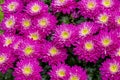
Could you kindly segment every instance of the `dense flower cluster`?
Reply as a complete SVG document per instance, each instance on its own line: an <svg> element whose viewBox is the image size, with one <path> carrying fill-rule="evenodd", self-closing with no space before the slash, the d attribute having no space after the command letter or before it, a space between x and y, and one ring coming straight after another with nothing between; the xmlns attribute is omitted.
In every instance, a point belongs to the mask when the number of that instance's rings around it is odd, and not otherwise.
<svg viewBox="0 0 120 80"><path fill-rule="evenodd" d="M50 5L45 4L42 0L5 0L3 4L1 4L2 11L4 14L4 18L0 24L0 30L4 30L4 34L0 34L0 72L5 73L9 68L14 69L13 75L15 80L42 80L41 72L43 71L42 66L38 64L41 62L48 63L49 66L51 66L51 70L48 73L50 77L50 80L88 80L87 70L84 70L82 66L77 65L73 66L69 66L66 62L67 58L69 57L69 53L68 48L73 48L72 55L77 56L78 59L87 63L96 63L100 58L103 59L106 57L110 58L103 62L100 68L101 80L120 80L120 1L118 0L61 0L52 0ZM72 19L71 23L67 24L63 23L59 24L59 20L57 14L70 15L70 19ZM88 20L77 25L74 21L75 18L78 18L82 16Z"/></svg>

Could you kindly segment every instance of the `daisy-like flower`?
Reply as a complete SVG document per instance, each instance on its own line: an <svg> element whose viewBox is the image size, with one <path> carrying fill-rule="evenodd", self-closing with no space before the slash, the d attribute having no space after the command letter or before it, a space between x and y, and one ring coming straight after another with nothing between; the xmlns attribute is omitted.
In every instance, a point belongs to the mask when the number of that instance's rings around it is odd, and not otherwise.
<svg viewBox="0 0 120 80"><path fill-rule="evenodd" d="M45 33L47 34L48 33L51 31L55 30L56 23L57 23L56 17L48 13L44 14L42 14L42 15L36 18L35 18L34 22L34 26L36 26L37 27Z"/></svg>
<svg viewBox="0 0 120 80"><path fill-rule="evenodd" d="M36 2L31 2L27 4L26 8L26 12L31 15L36 15L47 12L48 10L48 6L42 2L40 1L34 1Z"/></svg>
<svg viewBox="0 0 120 80"><path fill-rule="evenodd" d="M116 10L116 6L117 8L120 3L119 0L100 0L99 2L102 9L105 9Z"/></svg>
<svg viewBox="0 0 120 80"><path fill-rule="evenodd" d="M120 65L119 58L113 58L111 59L107 59L104 63L103 61L101 68L100 66L100 71L102 79L103 80L119 80L120 78L119 74L120 76Z"/></svg>
<svg viewBox="0 0 120 80"><path fill-rule="evenodd" d="M99 0L82 0L78 2L78 8L80 9L80 13L85 17L94 18L99 12L100 14L100 12L99 8L100 10Z"/></svg>
<svg viewBox="0 0 120 80"><path fill-rule="evenodd" d="M4 47L11 47L12 49L11 45L14 43L16 36L12 33L6 32L0 36L0 41Z"/></svg>
<svg viewBox="0 0 120 80"><path fill-rule="evenodd" d="M8 15L6 14L1 24L1 28L4 30L9 30L14 29L17 22L17 16L15 15L10 14L12 15Z"/></svg>
<svg viewBox="0 0 120 80"><path fill-rule="evenodd" d="M80 39L82 37L86 37L90 35L92 35L98 31L100 26L100 25L97 24L93 22L86 22L82 23L76 27L78 27L78 32Z"/></svg>
<svg viewBox="0 0 120 80"><path fill-rule="evenodd" d="M38 61L36 59L32 58L33 59L29 58L25 58L27 59L23 59L18 62L17 63L17 67L16 67L14 72L13 75L15 76L15 80L41 80L40 71L41 73L42 69L39 65Z"/></svg>
<svg viewBox="0 0 120 80"><path fill-rule="evenodd" d="M77 2L76 4L75 0L53 0L51 4L51 6L54 12L61 12L65 14L66 13L70 14L70 12L72 12L77 6Z"/></svg>
<svg viewBox="0 0 120 80"><path fill-rule="evenodd" d="M46 36L40 29L36 28L32 28L32 29L27 30L27 32L25 32L25 36L30 39L34 41L40 42L39 43L44 41Z"/></svg>
<svg viewBox="0 0 120 80"><path fill-rule="evenodd" d="M106 10L102 10L104 11L100 13L96 16L95 21L95 22L99 23L103 25L108 25L106 26L111 25L107 23L109 23L113 20L111 20L111 15L110 11Z"/></svg>
<svg viewBox="0 0 120 80"><path fill-rule="evenodd" d="M94 62L95 63L101 56L101 52L97 42L96 43L96 38L93 36L89 36L91 37L87 37L79 41L78 40L78 44L76 44L76 48L74 48L75 55L78 55L78 58L87 62Z"/></svg>
<svg viewBox="0 0 120 80"><path fill-rule="evenodd" d="M102 30L98 36L98 40L97 38L99 45L99 47L100 45L102 49L100 50L102 51L104 55L108 55L113 54L114 50L116 50L117 49L119 44L117 43L119 42L117 36L117 34L116 33L112 31L108 32L105 30L103 30L103 32Z"/></svg>
<svg viewBox="0 0 120 80"><path fill-rule="evenodd" d="M57 65L57 64L62 62L63 64L64 62L67 58L67 53L65 49L59 46L52 42L45 42L42 47L42 54L41 59L42 57L43 62L48 62L50 66L51 65Z"/></svg>
<svg viewBox="0 0 120 80"><path fill-rule="evenodd" d="M77 39L78 38L77 29L74 25L70 24L63 24L59 26L58 26L55 31L55 33L53 37L55 42L57 42L59 45L64 46L65 45L66 46L70 46L71 44L75 44L74 43Z"/></svg>
<svg viewBox="0 0 120 80"><path fill-rule="evenodd" d="M70 74L69 72L70 75L68 79L66 80L87 80L87 76L86 71L82 69L82 68L77 66L73 66L70 70Z"/></svg>
<svg viewBox="0 0 120 80"><path fill-rule="evenodd" d="M15 58L11 48L4 47L3 48L1 44L0 47L1 45L0 52L0 72L5 73L9 68L13 68L13 64L15 60Z"/></svg>
<svg viewBox="0 0 120 80"><path fill-rule="evenodd" d="M40 45L33 41L27 38L28 39L23 40L23 42L21 42L18 48L19 52L20 51L18 55L19 55L20 58L25 58L23 57L27 58L25 57L31 57L38 58L39 54L40 56L39 50L40 52L39 48L40 50Z"/></svg>
<svg viewBox="0 0 120 80"><path fill-rule="evenodd" d="M68 65L64 64L58 64L53 66L52 65L52 69L49 73L49 74L51 78L51 80L64 80L62 79L67 80L68 75L69 77L69 73L70 67Z"/></svg>
<svg viewBox="0 0 120 80"><path fill-rule="evenodd" d="M21 0L5 0L2 6L2 9L4 13L13 13L22 11L23 5Z"/></svg>
<svg viewBox="0 0 120 80"><path fill-rule="evenodd" d="M34 27L32 25L32 20L30 19L32 19L28 14L24 13L20 14L19 15L19 24L21 28L21 30L26 30Z"/></svg>

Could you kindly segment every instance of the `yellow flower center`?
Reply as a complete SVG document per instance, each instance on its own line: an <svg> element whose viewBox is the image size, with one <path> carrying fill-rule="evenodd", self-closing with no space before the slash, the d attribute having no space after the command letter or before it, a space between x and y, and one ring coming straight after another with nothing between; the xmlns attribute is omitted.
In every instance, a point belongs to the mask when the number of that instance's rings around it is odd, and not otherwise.
<svg viewBox="0 0 120 80"><path fill-rule="evenodd" d="M113 73L119 72L118 71L119 68L117 64L111 64L109 69L111 69L109 70Z"/></svg>
<svg viewBox="0 0 120 80"><path fill-rule="evenodd" d="M13 2L9 4L8 7L9 11L14 11L16 8L18 4L15 2Z"/></svg>
<svg viewBox="0 0 120 80"><path fill-rule="evenodd" d="M93 49L93 47L94 47L92 42L86 42L85 45L85 49L89 51Z"/></svg>
<svg viewBox="0 0 120 80"><path fill-rule="evenodd" d="M32 38L34 40L38 40L39 38L39 34L37 33L32 33L30 34L30 38Z"/></svg>
<svg viewBox="0 0 120 80"><path fill-rule="evenodd" d="M22 23L23 26L27 28L30 27L31 23L30 20L24 20Z"/></svg>
<svg viewBox="0 0 120 80"><path fill-rule="evenodd" d="M102 0L102 5L104 5L106 7L110 7L112 4L111 0Z"/></svg>
<svg viewBox="0 0 120 80"><path fill-rule="evenodd" d="M87 7L88 9L92 9L95 8L96 5L95 2L91 1L87 3Z"/></svg>
<svg viewBox="0 0 120 80"><path fill-rule="evenodd" d="M64 70L61 69L57 71L57 75L60 77L64 77L66 74Z"/></svg>
<svg viewBox="0 0 120 80"><path fill-rule="evenodd" d="M10 38L6 38L5 42L5 46L7 46L11 44L12 44L12 39Z"/></svg>
<svg viewBox="0 0 120 80"><path fill-rule="evenodd" d="M64 3L66 1L64 0L59 0L60 3Z"/></svg>
<svg viewBox="0 0 120 80"><path fill-rule="evenodd" d="M107 47L108 46L110 45L111 41L109 38L104 38L102 41L103 46Z"/></svg>
<svg viewBox="0 0 120 80"><path fill-rule="evenodd" d="M26 66L22 69L23 74L27 75L27 76L31 74L32 74L32 70L31 66L28 65Z"/></svg>
<svg viewBox="0 0 120 80"><path fill-rule="evenodd" d="M64 39L68 39L70 37L70 33L68 31L64 31L61 33L61 37Z"/></svg>
<svg viewBox="0 0 120 80"><path fill-rule="evenodd" d="M108 21L109 17L107 15L103 14L99 17L99 21L103 23L109 22Z"/></svg>
<svg viewBox="0 0 120 80"><path fill-rule="evenodd" d="M84 36L87 36L85 35L89 34L90 30L89 32L89 29L86 27L82 29L80 33Z"/></svg>
<svg viewBox="0 0 120 80"><path fill-rule="evenodd" d="M42 19L39 21L39 25L43 27L46 27L48 23L47 19Z"/></svg>
<svg viewBox="0 0 120 80"><path fill-rule="evenodd" d="M117 24L120 25L120 18L117 19Z"/></svg>
<svg viewBox="0 0 120 80"><path fill-rule="evenodd" d="M75 75L74 75L70 77L70 80L79 80L79 77Z"/></svg>
<svg viewBox="0 0 120 80"><path fill-rule="evenodd" d="M15 24L14 20L10 19L8 19L5 24L6 24L7 29L8 28L10 28Z"/></svg>
<svg viewBox="0 0 120 80"><path fill-rule="evenodd" d="M54 47L52 47L49 51L49 53L52 55L50 56L54 56L58 54L58 50Z"/></svg>
<svg viewBox="0 0 120 80"><path fill-rule="evenodd" d="M39 12L41 8L38 4L34 4L31 8L31 10L35 13Z"/></svg>
<svg viewBox="0 0 120 80"><path fill-rule="evenodd" d="M31 46L28 46L24 49L24 53L27 55L29 55L33 53L34 51L32 47Z"/></svg>
<svg viewBox="0 0 120 80"><path fill-rule="evenodd" d="M0 55L0 64L4 63L6 59L6 57L2 55Z"/></svg>

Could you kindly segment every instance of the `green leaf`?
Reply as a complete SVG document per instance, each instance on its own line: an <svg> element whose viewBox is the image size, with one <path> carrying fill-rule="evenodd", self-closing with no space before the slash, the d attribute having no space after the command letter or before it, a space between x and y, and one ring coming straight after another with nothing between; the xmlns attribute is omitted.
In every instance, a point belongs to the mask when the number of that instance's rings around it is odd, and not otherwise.
<svg viewBox="0 0 120 80"><path fill-rule="evenodd" d="M4 3L4 0L0 0L0 4Z"/></svg>

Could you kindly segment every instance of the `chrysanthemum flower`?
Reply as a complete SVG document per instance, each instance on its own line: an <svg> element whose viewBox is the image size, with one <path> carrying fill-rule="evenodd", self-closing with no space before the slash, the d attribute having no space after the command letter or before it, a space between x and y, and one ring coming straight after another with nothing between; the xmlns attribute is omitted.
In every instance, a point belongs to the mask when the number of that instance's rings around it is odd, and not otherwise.
<svg viewBox="0 0 120 80"><path fill-rule="evenodd" d="M57 64L62 62L63 64L64 62L65 61L67 57L67 53L65 49L59 46L52 42L45 42L42 46L42 54L41 59L42 57L43 62L47 62L51 65L57 65Z"/></svg>
<svg viewBox="0 0 120 80"><path fill-rule="evenodd" d="M80 39L82 37L86 37L90 35L92 35L98 31L100 26L100 25L97 24L93 22L84 22L77 26L78 28L78 32Z"/></svg>
<svg viewBox="0 0 120 80"><path fill-rule="evenodd" d="M84 17L93 18L99 13L100 13L100 9L99 0L82 0L78 2L78 7L80 10L80 12Z"/></svg>
<svg viewBox="0 0 120 80"><path fill-rule="evenodd" d="M69 72L70 75L68 79L69 80L87 80L87 76L86 71L82 69L82 68L77 66L73 66L70 70L70 74Z"/></svg>
<svg viewBox="0 0 120 80"><path fill-rule="evenodd" d="M66 13L70 14L70 12L72 12L77 6L77 2L76 4L75 0L53 0L51 4L51 6L54 12L61 12L65 14Z"/></svg>
<svg viewBox="0 0 120 80"><path fill-rule="evenodd" d="M36 59L32 58L33 59L28 58L20 60L17 64L17 68L16 66L14 73L12 74L15 76L15 80L41 80L40 71L41 73L42 69L39 65L39 64Z"/></svg>
<svg viewBox="0 0 120 80"><path fill-rule="evenodd" d="M113 51L117 49L115 48L117 48L119 44L117 43L119 42L117 36L117 34L113 31L107 32L109 31L103 30L103 32L102 30L98 36L98 40L97 38L99 45L99 47L100 45L102 49L101 50L103 53L104 54L106 55L113 54Z"/></svg>
<svg viewBox="0 0 120 80"><path fill-rule="evenodd" d="M119 58L113 58L111 59L107 59L104 63L103 61L101 68L100 66L100 71L102 80L119 80L120 78L119 74L120 76L120 65Z"/></svg>
<svg viewBox="0 0 120 80"><path fill-rule="evenodd" d="M70 46L71 44L75 44L74 43L78 37L77 34L78 36L77 31L77 29L74 25L70 24L63 24L59 26L58 26L55 31L55 33L53 37L55 42L57 42L59 45L64 46L65 45L66 46Z"/></svg>
<svg viewBox="0 0 120 80"><path fill-rule="evenodd" d="M55 66L56 65L52 66L52 69L49 73L49 74L51 78L51 80L64 80L62 79L67 80L68 75L69 77L69 73L70 67L68 65L64 64L58 64Z"/></svg>
<svg viewBox="0 0 120 80"><path fill-rule="evenodd" d="M21 0L5 0L2 6L2 9L4 13L13 13L22 11L23 5Z"/></svg>
<svg viewBox="0 0 120 80"><path fill-rule="evenodd" d="M97 42L95 40L97 39L93 36L89 36L91 37L87 37L79 41L78 40L78 44L76 44L76 48L74 48L75 55L78 55L78 58L87 62L94 62L94 63L100 58L101 54L101 52Z"/></svg>
<svg viewBox="0 0 120 80"><path fill-rule="evenodd" d="M8 15L6 14L1 24L1 28L4 30L9 30L14 29L17 22L17 16L15 15L10 14L12 15Z"/></svg>
<svg viewBox="0 0 120 80"><path fill-rule="evenodd" d="M24 39L26 40L22 40L24 41L20 43L18 50L20 51L18 55L21 57L19 58L30 57L38 58L40 54L39 52L40 50L40 45L33 41L29 39Z"/></svg>
<svg viewBox="0 0 120 80"><path fill-rule="evenodd" d="M27 4L26 8L26 12L31 15L36 15L47 12L48 10L48 6L44 3L40 1L34 1L36 2L31 2Z"/></svg>
<svg viewBox="0 0 120 80"><path fill-rule="evenodd" d="M116 8L116 6L117 8L120 3L119 0L100 0L99 2L101 7L99 8L106 9L115 10Z"/></svg>
<svg viewBox="0 0 120 80"><path fill-rule="evenodd" d="M55 30L56 23L57 23L56 17L48 13L44 14L42 14L42 15L36 18L35 19L33 23L35 24L33 25L37 27L45 33L48 34L51 30Z"/></svg>
<svg viewBox="0 0 120 80"><path fill-rule="evenodd" d="M1 46L3 45L0 45L1 49L0 47L0 72L5 73L9 68L13 68L13 64L15 60L15 58L11 48L3 47Z"/></svg>

